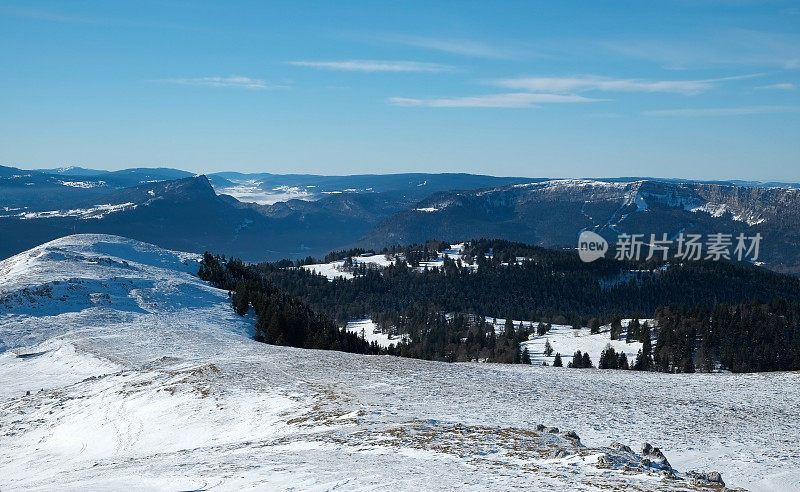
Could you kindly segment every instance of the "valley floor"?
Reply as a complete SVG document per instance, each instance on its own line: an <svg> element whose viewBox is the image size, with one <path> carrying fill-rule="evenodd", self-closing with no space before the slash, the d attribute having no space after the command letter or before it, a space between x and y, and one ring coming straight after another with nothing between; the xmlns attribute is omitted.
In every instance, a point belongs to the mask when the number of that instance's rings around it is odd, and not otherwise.
<svg viewBox="0 0 800 492"><path fill-rule="evenodd" d="M686 477L687 470L720 471L727 485L757 490L800 490L800 373L674 375L512 365L438 363L384 356L369 356L268 346L249 339L253 318L235 316L226 295L194 278L195 259L111 236L72 236L0 262L0 410L0 489L9 490L88 488L96 489L237 490L242 488L347 489L607 489L681 489L701 487ZM660 447L678 473L677 479L664 478L656 467L646 465L641 455L611 444L617 440L637 450L644 441ZM536 427L539 423L577 432L581 443L564 434Z"/></svg>

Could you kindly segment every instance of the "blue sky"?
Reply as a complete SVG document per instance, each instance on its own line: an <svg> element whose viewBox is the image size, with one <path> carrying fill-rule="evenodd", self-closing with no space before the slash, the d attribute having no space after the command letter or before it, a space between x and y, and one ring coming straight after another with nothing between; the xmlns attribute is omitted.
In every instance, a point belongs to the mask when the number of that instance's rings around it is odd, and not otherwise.
<svg viewBox="0 0 800 492"><path fill-rule="evenodd" d="M107 169L163 165L195 171L296 172L338 174L420 171L556 177L629 176L800 181L800 3L708 0L619 2L376 2L203 2L13 1L0 2L0 164L31 168L74 165Z"/></svg>

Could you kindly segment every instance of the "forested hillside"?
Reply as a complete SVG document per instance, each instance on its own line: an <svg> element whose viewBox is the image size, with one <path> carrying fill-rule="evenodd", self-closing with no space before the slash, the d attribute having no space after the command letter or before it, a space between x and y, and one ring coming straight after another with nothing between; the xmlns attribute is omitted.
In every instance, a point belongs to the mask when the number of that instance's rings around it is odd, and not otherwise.
<svg viewBox="0 0 800 492"><path fill-rule="evenodd" d="M528 339L533 327L509 323L499 333L485 321L485 316L539 322L545 331L547 322L594 327L605 325L618 326L621 318L655 317L658 325L646 334L629 331L628 336L645 343L645 353L630 364L633 369L678 372L721 369L755 371L800 368L798 328L800 293L800 279L749 265L724 262L689 262L681 264L603 260L588 264L581 262L573 251L552 250L500 240L481 240L468 243L457 261L445 257L441 266L422 270L416 267L451 246L437 241L384 251L397 261L382 269L353 266L354 279L329 279L297 267L314 259L297 262L285 261L246 266L237 260L228 261L207 254L201 276L232 292L233 304L241 314L252 304L258 317L257 338L265 342L302 347L331 348L366 353L379 353L381 349L337 334L337 329L353 318L373 318L384 331L405 336L406 341L388 349L390 354L449 361L485 360L499 362L525 362L526 355L519 352L519 343ZM364 252L357 250L329 254L327 260L350 257ZM609 352L604 367L616 368L622 365ZM592 366L581 360L574 367ZM749 305L764 306L757 311Z"/></svg>
<svg viewBox="0 0 800 492"><path fill-rule="evenodd" d="M376 353L380 351L376 346L372 347L354 334L339 330L335 323L325 316L315 312L302 301L286 294L268 284L258 273L254 267L245 265L239 260L233 259L229 260L206 253L199 274L200 278L231 292L233 306L238 314L245 315L252 306L257 317L254 336L256 340L272 344L306 348L328 349L359 353Z"/></svg>

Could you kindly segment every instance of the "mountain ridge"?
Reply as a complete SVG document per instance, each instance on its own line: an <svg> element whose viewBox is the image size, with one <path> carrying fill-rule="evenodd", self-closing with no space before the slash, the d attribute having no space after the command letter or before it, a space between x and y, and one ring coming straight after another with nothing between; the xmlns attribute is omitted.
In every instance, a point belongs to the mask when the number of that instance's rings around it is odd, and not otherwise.
<svg viewBox="0 0 800 492"><path fill-rule="evenodd" d="M764 261L775 270L794 273L800 272L799 230L800 190L696 183L677 183L658 181L609 182L593 180L551 180L545 182L513 185L482 190L436 193L407 209L388 217L354 244L373 249L392 245L416 243L433 238L454 241L484 237L508 239L548 247L576 247L578 234L585 230L596 231L612 243L620 233L676 237L679 232L708 234L713 233L763 235Z"/></svg>
<svg viewBox="0 0 800 492"><path fill-rule="evenodd" d="M0 175L0 230L7 239L0 247L0 256L7 256L47 240L73 232L116 233L186 250L223 252L253 261L323 255L331 250L355 247L374 249L435 239L458 241L483 237L515 240L548 247L575 247L579 232L592 229L613 243L619 233L674 236L681 232L763 235L763 260L768 267L783 272L800 273L800 191L790 187L770 187L660 180L533 179L518 183L518 178L496 178L513 182L475 188L447 189L447 176L466 177L472 185L488 184L495 178L460 174L439 175L438 181L419 186L418 178L429 174L391 175L378 190L365 180L360 188L325 191L310 182L292 189L293 182L275 191L263 182L248 183L246 193L233 196L225 191L240 192L241 183L227 188L213 185L214 176L194 175L172 180L140 181L164 170L135 169L125 173L137 180L134 186L120 187L104 177L65 177L6 168ZM264 204L247 200L250 195L269 198Z"/></svg>

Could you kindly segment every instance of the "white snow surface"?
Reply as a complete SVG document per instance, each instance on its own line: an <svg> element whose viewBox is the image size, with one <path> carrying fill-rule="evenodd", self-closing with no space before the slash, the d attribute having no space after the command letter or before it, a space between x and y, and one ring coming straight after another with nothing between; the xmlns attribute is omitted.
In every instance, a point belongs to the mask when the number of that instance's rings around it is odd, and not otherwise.
<svg viewBox="0 0 800 492"><path fill-rule="evenodd" d="M345 268L345 259L335 261L326 263L305 265L301 267L332 280L337 278L352 279L354 276L352 272ZM392 258L387 258L385 254L372 254L374 255L356 256L351 257L354 267L364 264L369 268L383 268L392 264L396 260Z"/></svg>
<svg viewBox="0 0 800 492"><path fill-rule="evenodd" d="M344 266L346 260L342 259L326 263L304 265L300 267L325 277L332 281L337 278L350 279L354 278L352 271ZM354 256L350 257L354 266L365 265L369 268L381 269L389 266L397 261L405 261L401 255L397 255L387 258L387 254L367 254L360 256ZM457 261L463 258L463 252L465 247L465 243L452 244L450 249L438 253L437 258L429 261L421 261L416 268L417 271L422 271L436 267L441 268L444 264L445 256L455 261ZM477 270L477 264L465 265L472 270ZM411 266L407 261L406 265ZM519 259L520 262L524 259Z"/></svg>
<svg viewBox="0 0 800 492"><path fill-rule="evenodd" d="M408 341L408 336L394 336L381 332L378 328L377 324L368 318L367 319L353 320L346 325L346 330L356 334L370 343L375 342L381 347L387 348L391 345L397 345L404 340Z"/></svg>
<svg viewBox="0 0 800 492"><path fill-rule="evenodd" d="M131 202L119 204L100 204L93 207L82 209L69 209L61 210L20 212L12 215L1 215L4 217L14 217L23 220L60 217L74 217L82 219L99 219L111 213L135 209L137 205Z"/></svg>
<svg viewBox="0 0 800 492"><path fill-rule="evenodd" d="M633 364L639 351L642 347L642 343L633 341L629 343L625 341L626 331L631 319L622 320L623 330L621 340L611 340L610 333L610 325L602 326L598 333L592 334L589 328L574 329L572 326L566 325L553 324L550 331L543 335L531 335L529 341L521 343L521 349L527 348L533 364L540 364L544 362L552 366L556 353L561 353L564 366L571 361L574 353L579 350L584 353L589 353L593 365L597 366L602 352L608 344L618 353L625 353L629 363ZM545 356L544 352L547 341L553 349L551 356ZM648 323L653 327L653 320L639 320ZM534 330L538 323L533 323Z"/></svg>
<svg viewBox="0 0 800 492"><path fill-rule="evenodd" d="M106 184L104 181L58 181L61 185L70 187L79 188L87 188L85 189L103 186Z"/></svg>
<svg viewBox="0 0 800 492"><path fill-rule="evenodd" d="M617 440L638 449L643 440L660 447L679 473L692 469L720 471L727 484L759 490L800 490L800 376L796 373L675 375L495 364L448 364L385 356L371 356L276 347L251 340L253 318L236 316L225 293L196 279L197 256L164 250L120 237L77 234L54 241L0 262L0 487L4 490L200 490L282 489L333 490L529 489L533 490L692 489L691 481L662 479L657 472L623 471L622 466L600 467L601 457L625 463L632 456L608 445ZM563 435L535 430L539 422L578 432L583 444L575 444ZM566 456L551 455L565 449Z"/></svg>

